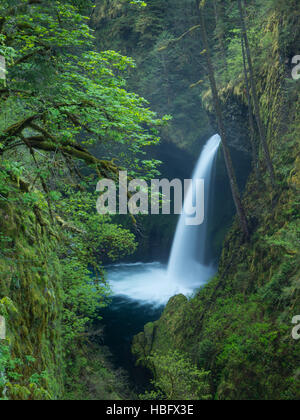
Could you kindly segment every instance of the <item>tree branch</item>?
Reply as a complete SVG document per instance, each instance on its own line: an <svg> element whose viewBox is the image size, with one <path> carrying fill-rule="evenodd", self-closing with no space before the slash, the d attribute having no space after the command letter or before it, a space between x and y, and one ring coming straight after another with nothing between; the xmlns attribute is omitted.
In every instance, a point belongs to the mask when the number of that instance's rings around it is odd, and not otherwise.
<svg viewBox="0 0 300 420"><path fill-rule="evenodd" d="M200 28L200 25L197 25L190 28L190 29L177 38L169 40L166 45L163 46L159 48L158 49L159 52L165 50L168 46L168 45L181 41L184 37L188 35L195 30Z"/></svg>
<svg viewBox="0 0 300 420"><path fill-rule="evenodd" d="M4 135L0 136L0 141L4 141L8 139L10 137L15 136L21 133L25 128L29 126L31 122L32 122L41 116L41 114L36 114L26 118L24 120L17 122L19 123L14 124L8 128L4 131Z"/></svg>
<svg viewBox="0 0 300 420"><path fill-rule="evenodd" d="M35 50L20 58L13 62L9 67L17 66L18 65L26 61L32 57L36 54L38 54L45 51L45 48L41 48L37 50Z"/></svg>
<svg viewBox="0 0 300 420"><path fill-rule="evenodd" d="M100 176L108 177L114 175L114 176L118 175L119 169L112 161L102 160L99 159L94 156L87 150L80 145L76 143L69 143L59 144L56 139L55 144L49 141L43 136L35 136L31 137L27 137L26 140L28 147L30 147L42 150L49 152L58 150L62 153L71 157L82 160L90 166L95 166ZM53 136L50 136L51 140L53 140Z"/></svg>

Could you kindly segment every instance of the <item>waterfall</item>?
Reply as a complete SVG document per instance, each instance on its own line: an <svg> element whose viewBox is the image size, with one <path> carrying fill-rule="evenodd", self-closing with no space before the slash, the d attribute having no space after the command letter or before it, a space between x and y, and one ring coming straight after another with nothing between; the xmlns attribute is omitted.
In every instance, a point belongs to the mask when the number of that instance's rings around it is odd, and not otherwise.
<svg viewBox="0 0 300 420"><path fill-rule="evenodd" d="M204 209L205 207L204 222L199 226L191 226L187 225L186 220L187 216L183 208L177 227L168 266L168 278L175 282L188 287L198 286L207 282L214 273L214 268L207 257L208 237L207 232L209 220L209 209L210 195L212 187L212 181L213 169L215 165L215 160L221 141L220 135L213 135L206 144L200 156L193 175L193 181L187 193L185 200L185 204L195 202L195 190L193 187L197 179L204 179L205 193L204 195L205 199Z"/></svg>
<svg viewBox="0 0 300 420"><path fill-rule="evenodd" d="M204 223L199 226L186 226L186 213L181 214L173 244L168 269L159 262L146 264L142 263L114 265L108 268L108 281L115 296L155 306L165 305L172 296L178 294L191 295L195 289L208 281L215 274L215 268L211 262L211 257L209 253L208 232L210 196L213 186L212 178L215 160L221 139L216 134L207 143L202 152L193 175L193 181L185 197L185 203L192 205L196 193L193 187L197 179L204 179L205 192L204 215Z"/></svg>

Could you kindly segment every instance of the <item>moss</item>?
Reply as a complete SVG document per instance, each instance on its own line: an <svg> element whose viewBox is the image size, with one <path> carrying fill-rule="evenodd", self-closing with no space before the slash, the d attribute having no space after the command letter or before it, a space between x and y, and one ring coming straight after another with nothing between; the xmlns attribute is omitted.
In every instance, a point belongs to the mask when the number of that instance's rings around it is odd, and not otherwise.
<svg viewBox="0 0 300 420"><path fill-rule="evenodd" d="M47 229L42 228L38 222L34 211L10 204L1 204L0 211L0 229L6 236L1 248L6 250L0 257L0 270L1 274L0 293L0 301L10 303L2 306L2 310L6 318L8 339L12 359L21 360L22 364L16 369L22 377L20 386L15 385L11 392L11 399L25 399L23 384L27 383L32 375L47 372L47 378L42 380L42 388L54 398L62 393L63 381L61 366L62 366L62 355L60 329L61 299L61 269L59 260L55 253L57 244ZM35 361L29 365L26 361L27 356L33 357ZM33 394L29 392L31 399Z"/></svg>
<svg viewBox="0 0 300 420"><path fill-rule="evenodd" d="M144 328L144 332L136 336L133 341L132 352L137 356L139 360L143 362L146 357L157 350L162 350L166 351L170 348L174 347L174 340L181 340L181 334L176 334L181 330L183 318L182 315L188 302L186 297L182 295L177 295L170 299L160 320L156 322L146 324Z"/></svg>
<svg viewBox="0 0 300 420"><path fill-rule="evenodd" d="M173 298L167 306L160 320L154 323L155 331L150 347L145 332L141 334L134 340L133 351L142 362L155 351L165 355L170 349L187 353L199 367L212 371L211 388L216 399L300 399L299 362L299 343L291 338L292 318L300 312L299 279L300 275L299 174L299 141L300 121L299 90L287 80L284 64L280 58L283 46L282 28L289 20L288 9L285 13L271 13L266 30L270 34L273 62L272 68L266 62L259 68L260 76L258 86L263 117L267 128L268 139L277 173L277 191L272 191L261 152L261 166L264 180L259 186L251 174L244 196L245 207L249 215L252 234L251 243L242 243L237 221L235 221L227 235L223 248L218 275L191 300ZM245 100L239 85L230 88L230 102L236 96L237 103ZM285 43L284 48L292 48ZM137 342L144 353L138 349Z"/></svg>

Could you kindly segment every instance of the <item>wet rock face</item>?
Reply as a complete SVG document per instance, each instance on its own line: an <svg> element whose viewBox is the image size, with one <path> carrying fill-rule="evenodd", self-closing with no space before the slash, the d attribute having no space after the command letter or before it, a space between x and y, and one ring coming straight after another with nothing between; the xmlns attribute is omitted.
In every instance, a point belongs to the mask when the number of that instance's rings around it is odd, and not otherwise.
<svg viewBox="0 0 300 420"><path fill-rule="evenodd" d="M96 0L95 5L96 6L93 10L91 18L91 26L97 27L102 21L104 19L110 19L115 18L121 15L126 10L126 6L121 4L119 1L111 0Z"/></svg>
<svg viewBox="0 0 300 420"><path fill-rule="evenodd" d="M247 155L251 156L251 144L249 135L250 131L248 125L248 110L245 106L238 102L230 101L226 110L225 116L225 122L227 130L229 142L230 146L237 151L245 153Z"/></svg>
<svg viewBox="0 0 300 420"><path fill-rule="evenodd" d="M61 395L63 388L61 362L62 353L61 328L61 307L62 267L58 257L55 253L57 246L57 241L49 234L48 221L47 214L43 215L48 226L42 226L37 222L36 214L30 209L14 205L14 196L12 196L12 204L0 204L0 232L5 232L6 237L11 239L9 243L11 247L0 258L0 268L1 274L0 289L0 340L9 340L12 357L22 360L28 355L34 355L36 362L27 366L23 376L24 382L34 374L38 374L47 370L50 378L56 378L46 383L45 390L54 396ZM25 398L21 388L13 398L20 399ZM0 247L4 245L0 241Z"/></svg>
<svg viewBox="0 0 300 420"><path fill-rule="evenodd" d="M155 323L147 323L144 328L144 332L140 333L134 337L133 343L132 346L132 350L133 354L137 357L138 360L141 359L148 357L151 353L153 345L154 336L155 328Z"/></svg>
<svg viewBox="0 0 300 420"><path fill-rule="evenodd" d="M165 308L160 320L145 325L144 331L134 337L132 347L132 352L140 363L147 366L147 357L156 352L163 352L174 345L176 347L181 348L183 344L180 339L182 338L177 335L178 328L180 330L183 320L183 314L187 304L188 304L188 300L183 294L177 295L171 298ZM180 340L175 340L177 336Z"/></svg>
<svg viewBox="0 0 300 420"><path fill-rule="evenodd" d="M226 99L222 97L223 106L222 108L224 121L229 144L232 150L242 153L250 159L251 157L251 144L250 133L248 108L242 101L240 96L237 96L233 94L226 95ZM209 115L212 126L218 131L218 127L214 112L210 112Z"/></svg>

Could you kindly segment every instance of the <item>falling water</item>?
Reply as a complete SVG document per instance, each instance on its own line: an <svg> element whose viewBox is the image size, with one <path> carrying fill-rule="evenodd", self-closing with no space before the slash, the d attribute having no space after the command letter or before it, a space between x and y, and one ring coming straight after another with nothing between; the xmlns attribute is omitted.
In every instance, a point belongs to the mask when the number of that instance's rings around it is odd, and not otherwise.
<svg viewBox="0 0 300 420"><path fill-rule="evenodd" d="M187 226L185 212L181 216L177 228L167 271L161 263L142 264L144 263L114 265L108 269L108 277L110 285L115 296L121 296L127 299L154 306L158 306L166 304L169 298L177 294L191 295L195 289L209 280L213 275L215 269L206 256L208 248L207 233L209 218L209 198L212 187L212 176L215 159L221 140L219 136L215 134L207 143L202 152L193 176L193 181L186 195L185 202L193 203L195 192L193 186L197 179L204 179L205 191L205 212L204 223L199 226Z"/></svg>
<svg viewBox="0 0 300 420"><path fill-rule="evenodd" d="M208 241L207 231L209 219L209 207L210 195L212 187L212 177L215 160L221 140L219 135L215 135L209 139L202 152L198 161L193 177L193 182L189 189L185 200L189 203L195 202L195 191L193 185L197 179L204 179L205 191L205 209L204 222L198 227L187 225L186 215L184 211L181 216L178 224L173 244L168 267L168 278L172 278L174 282L190 287L194 285L198 286L206 282L213 275L214 269L206 257L207 253Z"/></svg>

